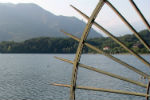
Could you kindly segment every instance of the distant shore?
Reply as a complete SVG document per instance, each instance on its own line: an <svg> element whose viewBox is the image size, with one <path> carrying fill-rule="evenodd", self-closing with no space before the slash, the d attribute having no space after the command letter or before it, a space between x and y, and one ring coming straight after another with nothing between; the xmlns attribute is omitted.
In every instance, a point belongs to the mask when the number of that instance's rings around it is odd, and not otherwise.
<svg viewBox="0 0 150 100"><path fill-rule="evenodd" d="M1 54L77 54L75 53L0 53ZM133 55L129 53L117 53L115 54L109 54L112 55ZM90 54L94 55L95 54L96 55L100 53L81 53L84 54L89 54L90 56ZM139 53L137 54L144 55L149 55L150 53ZM102 55L104 54L99 54Z"/></svg>
<svg viewBox="0 0 150 100"><path fill-rule="evenodd" d="M10 41L6 41L0 42L0 52L3 53L49 53L47 54L56 53L62 53L60 54L67 53L76 53L77 48L79 43L76 41L70 38L63 38L45 37L37 37L39 38L34 38L20 42ZM124 48L110 38L109 37L95 38L88 39L85 41L86 43L91 45L96 48L109 54L125 54L129 51L124 49L127 48L137 53L142 54L149 54L150 52L145 47L134 35L128 35L130 34L118 37L117 38L127 47L124 47ZM142 30L144 31L140 31L139 33L148 44L149 46L150 44L150 32L147 30ZM84 46L83 53L97 53L97 49L96 51L94 50L90 47Z"/></svg>

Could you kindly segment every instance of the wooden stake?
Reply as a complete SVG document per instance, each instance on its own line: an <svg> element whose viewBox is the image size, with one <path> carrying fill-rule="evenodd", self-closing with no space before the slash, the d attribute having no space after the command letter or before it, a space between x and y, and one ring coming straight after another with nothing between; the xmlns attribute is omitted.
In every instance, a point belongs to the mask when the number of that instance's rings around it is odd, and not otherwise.
<svg viewBox="0 0 150 100"><path fill-rule="evenodd" d="M80 41L77 49L76 56L74 60L73 68L72 73L71 85L70 92L70 100L75 100L75 92L76 84L77 76L78 68L78 64L80 60L81 55L84 45L84 41L85 41L87 37L91 27L99 12L104 4L104 1L106 0L100 0L93 12L90 18L89 19L87 24L85 28Z"/></svg>
<svg viewBox="0 0 150 100"><path fill-rule="evenodd" d="M89 90L98 91L105 92L114 93L127 95L131 95L145 97L150 97L150 95L149 95L142 93L133 92L118 90L109 89L99 88L90 87L80 86L76 86L77 89ZM67 87L71 88L71 85L62 84L58 84L54 83L50 85L58 86Z"/></svg>
<svg viewBox="0 0 150 100"><path fill-rule="evenodd" d="M104 55L117 62L121 64L122 65L123 65L129 69L149 79L150 79L150 75L147 74L143 72L136 68L135 68L132 66L128 64L113 56L107 53L106 53L99 49L93 46L92 45L85 42L85 45L90 48L98 52L99 53ZM70 34L65 32L62 30L60 31L63 32L68 36L79 42L80 40L80 39Z"/></svg>
<svg viewBox="0 0 150 100"><path fill-rule="evenodd" d="M129 28L134 34L141 42L150 52L150 48L147 42L142 39L142 38L137 32L131 25L130 23L129 25L129 23L121 14L111 3L107 0L106 3L119 17ZM149 63L148 65L150 66Z"/></svg>
<svg viewBox="0 0 150 100"><path fill-rule="evenodd" d="M132 50L130 49L122 42L114 36L104 28L98 24L99 23L94 22L94 25L101 30L112 39L126 50L131 54L135 56L136 57L145 64L149 67L150 67L150 63L148 62L142 57ZM80 14L88 20L89 18L89 17L79 10L73 6L71 4L71 8L72 7Z"/></svg>
<svg viewBox="0 0 150 100"><path fill-rule="evenodd" d="M133 0L129 0L131 4L138 14L148 29L150 32L150 26L148 22L144 16L136 5Z"/></svg>
<svg viewBox="0 0 150 100"><path fill-rule="evenodd" d="M147 88L147 85L140 82L129 79L115 74L101 70L93 67L89 66L79 63L79 66L83 68L87 68L86 69L94 71L108 76L122 80L128 82L142 87ZM73 64L73 61L70 61L70 60L59 57L55 57L55 58L65 62Z"/></svg>

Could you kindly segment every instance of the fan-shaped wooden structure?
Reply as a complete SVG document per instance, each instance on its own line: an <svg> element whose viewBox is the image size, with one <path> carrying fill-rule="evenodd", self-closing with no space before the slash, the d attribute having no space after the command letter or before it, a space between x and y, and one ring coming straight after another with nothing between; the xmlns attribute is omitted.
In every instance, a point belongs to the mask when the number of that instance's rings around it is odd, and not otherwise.
<svg viewBox="0 0 150 100"><path fill-rule="evenodd" d="M107 0L99 0L99 1L96 7L92 13L90 17L89 17L82 12L78 9L71 5L72 8L74 9L86 19L88 20L88 21L85 28L83 33L81 39L74 36L62 30L61 31L66 34L66 35L79 42L78 49L77 47L76 55L74 61L71 61L63 58L57 57L56 58L63 61L73 64L72 76L71 85L59 84L53 83L52 85L58 86L69 87L70 89L70 100L75 100L75 90L78 89L83 89L87 90L100 91L113 93L138 96L146 97L146 100L148 100L150 96L149 93L150 82L149 82L146 84L120 76L109 72L104 71L100 69L95 68L91 66L86 65L79 63L80 61L81 56L84 45L96 51L101 54L102 54L111 59L124 66L129 69L146 78L149 80L150 80L150 75L141 71L141 70L136 68L117 58L110 54L106 53L103 51L86 42L87 37L91 27L94 25L99 29L105 33L107 35L113 40L121 46L131 54L133 55L148 67L150 68L150 63L147 61L137 53L130 49L122 42L110 32L108 31L103 27L97 23L95 21L96 18L101 9L104 5L105 4L107 4L119 17L127 26L134 34L145 47L146 49L150 51L150 46L142 38L138 33L133 27L113 5ZM76 83L77 78L78 66L106 75L111 77L115 78L131 83L142 87L147 88L147 93L141 93L125 91L120 90L116 90L100 88L89 87L81 86L77 86ZM150 26L148 22L143 15L136 5L133 0L129 0L135 10L144 23L150 32Z"/></svg>

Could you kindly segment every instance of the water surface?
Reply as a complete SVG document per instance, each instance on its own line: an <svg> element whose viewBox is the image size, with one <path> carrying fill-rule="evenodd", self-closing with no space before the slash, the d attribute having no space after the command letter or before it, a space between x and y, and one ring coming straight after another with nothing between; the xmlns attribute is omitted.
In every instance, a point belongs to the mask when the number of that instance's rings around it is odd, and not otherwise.
<svg viewBox="0 0 150 100"><path fill-rule="evenodd" d="M54 59L54 56L63 57L68 59L73 60L75 56L74 54L0 54L0 99L3 100L69 100L69 88L63 87L58 87L50 85L52 83L70 84L71 77L72 71L72 67L73 65ZM96 87L100 88L121 89L119 90L133 91L145 93L146 89L143 88L117 79L111 78L108 76L103 75L92 71L86 70L88 69L79 68L78 75L77 85ZM84 64L90 65L97 68L117 74L122 76L146 83L147 83L147 81L143 79L141 79L139 75L132 71L102 55L94 54L83 54L80 62ZM145 100L145 97L131 96L116 94L100 92L91 91L83 90L77 90L76 93L76 100ZM113 55L115 56L143 71L149 74L150 74L149 69L148 67L147 67L137 59L133 56L129 55ZM142 55L142 56L150 62L150 55Z"/></svg>

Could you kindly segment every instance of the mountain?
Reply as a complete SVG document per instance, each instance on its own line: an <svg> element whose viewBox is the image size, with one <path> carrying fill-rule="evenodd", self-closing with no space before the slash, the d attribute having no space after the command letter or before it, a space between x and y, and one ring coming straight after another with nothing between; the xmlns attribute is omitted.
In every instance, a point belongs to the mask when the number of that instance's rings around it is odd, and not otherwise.
<svg viewBox="0 0 150 100"><path fill-rule="evenodd" d="M74 17L61 16L57 16L43 9L37 5L29 3L21 4L2 3L0 5L0 41L8 41L12 40L17 41L21 41L32 38L45 36L54 37L65 37L65 35L59 31L62 29L66 31L67 32L71 33L76 36L80 37L81 36L83 31L86 24L82 21ZM89 38L99 37L103 36L98 33L95 30L91 29L90 35L89 33Z"/></svg>

